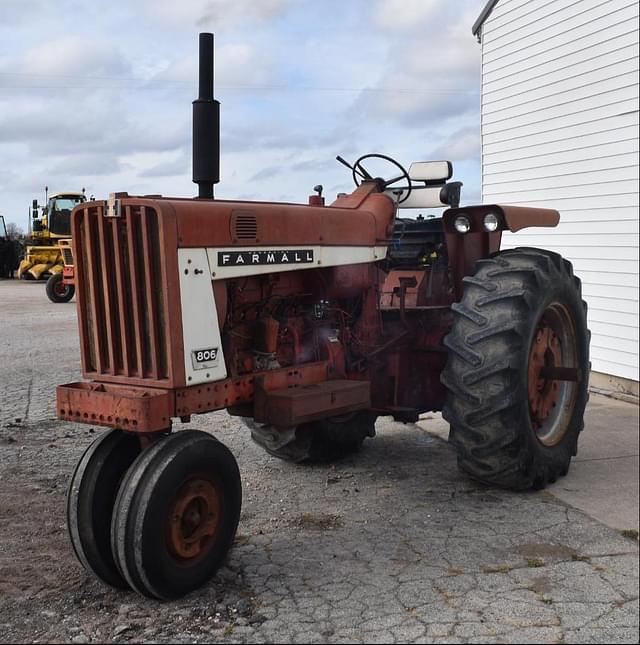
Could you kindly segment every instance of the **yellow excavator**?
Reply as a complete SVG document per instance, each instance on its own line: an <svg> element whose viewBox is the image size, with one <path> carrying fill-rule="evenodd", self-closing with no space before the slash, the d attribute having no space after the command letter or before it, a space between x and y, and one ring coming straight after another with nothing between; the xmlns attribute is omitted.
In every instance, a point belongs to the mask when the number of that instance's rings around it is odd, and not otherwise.
<svg viewBox="0 0 640 645"><path fill-rule="evenodd" d="M85 190L81 192L61 192L48 195L48 187L45 187L46 205L40 206L35 198L32 204L30 234L26 245L24 258L20 263L18 270L18 277L24 279L38 280L45 279L52 282L47 284L47 294L53 302L65 302L71 299L73 294L62 293L63 289L61 278L63 267L62 253L59 244L60 240L71 238L70 227L70 220L71 212L75 206L86 201Z"/></svg>

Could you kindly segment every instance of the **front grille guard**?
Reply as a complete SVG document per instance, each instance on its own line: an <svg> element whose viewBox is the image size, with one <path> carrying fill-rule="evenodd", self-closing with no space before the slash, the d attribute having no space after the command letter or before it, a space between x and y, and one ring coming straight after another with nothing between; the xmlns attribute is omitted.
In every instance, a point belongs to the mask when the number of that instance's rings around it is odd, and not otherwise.
<svg viewBox="0 0 640 645"><path fill-rule="evenodd" d="M120 217L105 217L104 202L87 203L73 212L72 225L83 373L87 378L128 383L132 385L171 386L183 384L184 376L181 357L181 329L177 266L175 219L150 203L124 200Z"/></svg>

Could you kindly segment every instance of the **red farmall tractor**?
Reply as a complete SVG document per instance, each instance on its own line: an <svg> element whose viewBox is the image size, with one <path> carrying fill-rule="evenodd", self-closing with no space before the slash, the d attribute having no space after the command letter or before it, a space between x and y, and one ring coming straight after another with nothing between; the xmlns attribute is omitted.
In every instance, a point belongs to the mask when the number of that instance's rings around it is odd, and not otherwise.
<svg viewBox="0 0 640 645"><path fill-rule="evenodd" d="M245 419L253 439L271 455L296 462L333 459L357 450L375 431L376 416L387 415L408 423L427 411L443 411L461 470L477 480L512 489L541 488L567 473L582 427L587 395L589 339L580 282L568 261L550 251L528 248L500 251L501 231L558 224L559 214L552 210L492 205L458 208L460 183L448 182L453 170L448 162L413 163L409 170L384 155L365 155L349 166L357 188L326 206L319 186L307 204L213 200L213 184L218 181L218 105L212 94L212 34L201 34L200 98L194 102L194 180L200 186L198 199L113 194L110 200L87 202L73 209L72 225L83 375L87 380L57 388L57 413L61 419L110 427L83 455L74 472L68 495L68 526L75 551L83 566L108 584L164 599L179 597L205 583L219 567L233 541L240 514L241 486L239 469L230 451L210 434L189 430L172 433L172 420L224 409ZM404 219L397 215L400 207L450 207L441 217ZM388 180L370 170L380 160L390 163Z"/></svg>

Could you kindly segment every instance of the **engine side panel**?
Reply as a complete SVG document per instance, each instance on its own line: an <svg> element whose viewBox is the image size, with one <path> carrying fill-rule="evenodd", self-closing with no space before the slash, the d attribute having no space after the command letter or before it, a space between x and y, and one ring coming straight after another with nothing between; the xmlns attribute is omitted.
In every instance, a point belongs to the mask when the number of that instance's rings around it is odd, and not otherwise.
<svg viewBox="0 0 640 645"><path fill-rule="evenodd" d="M182 319L183 341L186 381L190 385L221 380L227 377L227 372L222 354L222 345L214 292L211 284L208 257L205 249L178 249L178 262Z"/></svg>

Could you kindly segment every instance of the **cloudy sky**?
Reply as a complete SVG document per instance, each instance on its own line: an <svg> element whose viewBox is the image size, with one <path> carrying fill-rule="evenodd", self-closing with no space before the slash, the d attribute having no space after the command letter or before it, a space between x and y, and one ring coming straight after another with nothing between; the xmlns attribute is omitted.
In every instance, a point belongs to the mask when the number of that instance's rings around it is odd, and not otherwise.
<svg viewBox="0 0 640 645"><path fill-rule="evenodd" d="M26 230L29 203L35 197L43 201L45 184L53 191L86 189L100 199L115 191L191 196L197 191L191 180L191 101L196 98L198 32L215 32L216 98L221 101L221 182L216 189L217 197L305 202L314 184L323 183L328 198L351 187L350 173L334 160L337 153L350 160L370 152L386 153L408 166L411 161L448 158L454 162L455 178L464 182L463 203L477 202L480 192L479 143L480 48L470 30L486 0L153 0L54 0L0 0L0 213Z"/></svg>

